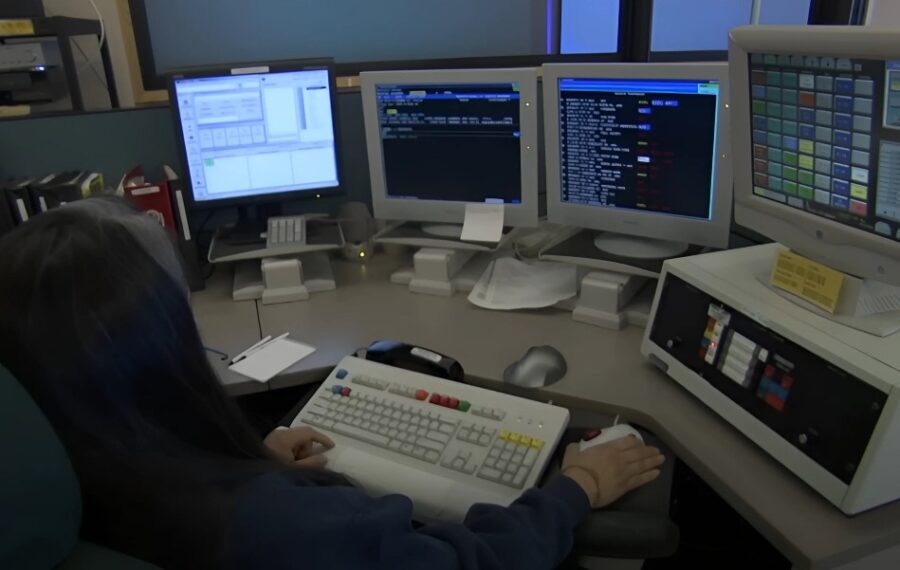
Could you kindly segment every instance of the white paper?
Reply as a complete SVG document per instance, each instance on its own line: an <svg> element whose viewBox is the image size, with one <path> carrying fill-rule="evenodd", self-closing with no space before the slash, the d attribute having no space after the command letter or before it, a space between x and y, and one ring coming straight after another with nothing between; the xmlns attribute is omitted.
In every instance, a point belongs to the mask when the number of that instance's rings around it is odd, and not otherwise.
<svg viewBox="0 0 900 570"><path fill-rule="evenodd" d="M859 295L859 300L857 310L855 316L867 316L887 312L900 310L900 296L898 288L880 282L869 280L864 280Z"/></svg>
<svg viewBox="0 0 900 570"><path fill-rule="evenodd" d="M229 369L260 382L266 382L295 363L316 351L314 347L286 338L282 338L271 342L260 349L253 352L247 357L230 366Z"/></svg>
<svg viewBox="0 0 900 570"><path fill-rule="evenodd" d="M488 203L466 203L465 217L461 237L465 241L492 242L499 242L502 237L502 233L504 221L504 205Z"/></svg>
<svg viewBox="0 0 900 570"><path fill-rule="evenodd" d="M548 262L525 263L513 258L500 258L490 264L474 287L468 298L470 302L482 308L504 310L548 307L577 294L577 271L575 266L560 263Z"/></svg>

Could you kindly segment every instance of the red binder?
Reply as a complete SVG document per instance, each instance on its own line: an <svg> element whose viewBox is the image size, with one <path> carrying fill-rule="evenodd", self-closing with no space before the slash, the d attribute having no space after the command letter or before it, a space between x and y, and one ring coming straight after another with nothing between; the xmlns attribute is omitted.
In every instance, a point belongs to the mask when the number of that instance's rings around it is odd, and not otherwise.
<svg viewBox="0 0 900 570"><path fill-rule="evenodd" d="M175 237L177 237L177 231L170 193L168 181L164 180L157 183L146 183L141 166L138 166L129 171L123 179L122 188L124 196L138 207L146 212Z"/></svg>

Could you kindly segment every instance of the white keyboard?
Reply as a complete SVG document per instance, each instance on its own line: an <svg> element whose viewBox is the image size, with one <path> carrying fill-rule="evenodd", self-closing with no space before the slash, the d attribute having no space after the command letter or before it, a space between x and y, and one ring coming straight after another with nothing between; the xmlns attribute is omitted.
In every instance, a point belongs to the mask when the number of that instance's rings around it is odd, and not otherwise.
<svg viewBox="0 0 900 570"><path fill-rule="evenodd" d="M306 218L302 216L287 216L269 217L267 225L267 247L271 248L289 245L304 245L306 242Z"/></svg>
<svg viewBox="0 0 900 570"><path fill-rule="evenodd" d="M294 420L292 426L307 424L328 434L337 445L327 452L329 469L343 473L374 496L398 492L413 499L416 520L462 521L470 506L479 502L508 505L539 480L569 420L569 411L563 408L384 365L353 357L345 357Z"/></svg>

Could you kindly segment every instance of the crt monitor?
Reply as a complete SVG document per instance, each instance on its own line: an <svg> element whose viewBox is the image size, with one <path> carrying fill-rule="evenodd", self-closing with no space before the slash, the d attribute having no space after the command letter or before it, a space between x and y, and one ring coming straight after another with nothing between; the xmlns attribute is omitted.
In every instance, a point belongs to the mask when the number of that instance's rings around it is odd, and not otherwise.
<svg viewBox="0 0 900 570"><path fill-rule="evenodd" d="M731 31L730 64L732 75L736 222L779 242L802 255L854 276L900 286L900 129L900 45L896 29L830 26L826 27L794 27L738 28Z"/></svg>
<svg viewBox="0 0 900 570"><path fill-rule="evenodd" d="M654 259L676 256L691 244L724 248L728 242L731 208L731 174L725 114L728 107L727 65L717 63L700 64L545 64L543 81L547 177L548 221L555 223L601 231L594 242L599 249L620 257Z"/></svg>
<svg viewBox="0 0 900 570"><path fill-rule="evenodd" d="M366 135L375 218L381 219L462 225L467 203L494 203L503 205L505 226L535 226L538 218L538 161L537 77L535 68L520 69L399 71L362 73L361 80ZM459 228L440 226L430 229L439 234L458 234Z"/></svg>
<svg viewBox="0 0 900 570"><path fill-rule="evenodd" d="M170 76L170 96L175 111L176 125L186 174L188 193L195 209L262 203L273 205L285 200L317 196L339 189L339 175L334 108L335 98L333 75L328 61L290 61L259 65L226 66L207 69L176 72Z"/></svg>

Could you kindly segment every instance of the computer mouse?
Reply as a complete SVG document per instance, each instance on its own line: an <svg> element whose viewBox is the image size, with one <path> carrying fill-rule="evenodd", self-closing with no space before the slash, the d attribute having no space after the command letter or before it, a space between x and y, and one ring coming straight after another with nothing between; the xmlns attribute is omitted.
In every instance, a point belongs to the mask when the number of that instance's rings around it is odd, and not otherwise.
<svg viewBox="0 0 900 570"><path fill-rule="evenodd" d="M583 451L592 447L598 445L633 435L643 443L643 438L638 430L629 425L624 423L620 423L600 430L589 430L584 439L579 442L579 449Z"/></svg>
<svg viewBox="0 0 900 570"><path fill-rule="evenodd" d="M531 388L538 388L552 384L564 377L567 371L567 364L565 359L558 350L548 345L529 348L523 357L508 366L504 372L503 377L504 382L519 386Z"/></svg>

